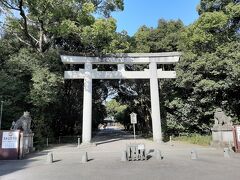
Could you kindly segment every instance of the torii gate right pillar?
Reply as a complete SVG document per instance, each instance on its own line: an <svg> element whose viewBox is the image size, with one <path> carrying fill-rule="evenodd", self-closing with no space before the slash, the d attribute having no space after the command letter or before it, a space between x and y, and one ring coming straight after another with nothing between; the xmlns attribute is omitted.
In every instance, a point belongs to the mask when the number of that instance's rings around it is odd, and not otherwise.
<svg viewBox="0 0 240 180"><path fill-rule="evenodd" d="M157 67L157 63L153 62L152 61L149 65L150 73L150 87L151 105L151 114L152 122L153 136L153 140L156 142L160 143L162 142L162 138L161 121L160 110L159 91L158 84Z"/></svg>

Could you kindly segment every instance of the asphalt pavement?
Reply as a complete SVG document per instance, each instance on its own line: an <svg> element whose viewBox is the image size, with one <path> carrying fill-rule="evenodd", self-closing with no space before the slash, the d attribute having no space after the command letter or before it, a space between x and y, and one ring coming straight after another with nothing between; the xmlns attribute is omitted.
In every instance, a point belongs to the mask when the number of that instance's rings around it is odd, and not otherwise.
<svg viewBox="0 0 240 180"><path fill-rule="evenodd" d="M135 141L132 135L123 131L112 128L108 128L98 132L93 139L94 145L89 147L85 146L77 148L77 144L55 145L43 151L31 154L22 160L0 161L0 180L87 180L144 180L213 180L236 180L240 179L240 155L235 153L231 152L231 157L227 158L223 156L223 150L210 147L206 147L184 143L176 142L158 144L149 140L138 137ZM121 162L122 153L130 143L141 143L145 145L148 158L146 161L131 161ZM53 157L54 163L48 164L46 160L48 152L53 152ZM191 151L195 151L199 159L191 160ZM82 163L82 157L87 152L88 156L88 163ZM160 151L163 157L161 160L155 158L157 150Z"/></svg>

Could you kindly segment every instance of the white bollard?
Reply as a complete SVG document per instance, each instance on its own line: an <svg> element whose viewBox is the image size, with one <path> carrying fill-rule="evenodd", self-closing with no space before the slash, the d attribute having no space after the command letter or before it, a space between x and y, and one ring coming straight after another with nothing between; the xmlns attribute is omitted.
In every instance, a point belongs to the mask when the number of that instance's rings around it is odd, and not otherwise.
<svg viewBox="0 0 240 180"><path fill-rule="evenodd" d="M49 146L48 137L46 140L46 146L48 147Z"/></svg>
<svg viewBox="0 0 240 180"><path fill-rule="evenodd" d="M121 160L122 162L126 162L127 160L127 153L128 152L124 151L123 150Z"/></svg>
<svg viewBox="0 0 240 180"><path fill-rule="evenodd" d="M162 159L162 155L160 150L156 150L156 158L157 160L161 160Z"/></svg>
<svg viewBox="0 0 240 180"><path fill-rule="evenodd" d="M172 137L171 135L170 138L170 146L173 146Z"/></svg>
<svg viewBox="0 0 240 180"><path fill-rule="evenodd" d="M82 155L82 163L86 163L88 161L88 157L87 152L83 152L85 153Z"/></svg>
<svg viewBox="0 0 240 180"><path fill-rule="evenodd" d="M224 158L230 158L231 157L230 154L230 149L228 148L224 148L223 153L224 151Z"/></svg>
<svg viewBox="0 0 240 180"><path fill-rule="evenodd" d="M51 152L50 151L47 155L47 163L49 164L53 163L53 153Z"/></svg>
<svg viewBox="0 0 240 180"><path fill-rule="evenodd" d="M192 150L191 153L191 159L194 160L198 159L198 155L196 151L197 150Z"/></svg>
<svg viewBox="0 0 240 180"><path fill-rule="evenodd" d="M78 146L76 147L80 148L80 138L78 138Z"/></svg>

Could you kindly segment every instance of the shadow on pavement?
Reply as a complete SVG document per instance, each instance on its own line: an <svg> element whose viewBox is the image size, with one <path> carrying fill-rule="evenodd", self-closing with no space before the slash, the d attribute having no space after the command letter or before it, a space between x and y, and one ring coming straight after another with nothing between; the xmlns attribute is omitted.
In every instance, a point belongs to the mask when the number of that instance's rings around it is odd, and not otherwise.
<svg viewBox="0 0 240 180"><path fill-rule="evenodd" d="M106 144L106 143L110 143L122 140L126 140L133 139L133 135L127 132L120 130L116 129L110 129L112 128L107 129L104 129L97 132L91 141L97 145Z"/></svg>
<svg viewBox="0 0 240 180"><path fill-rule="evenodd" d="M18 160L0 160L0 177L4 175L6 175L16 171L22 170L26 168L27 168L28 164L37 161L41 161L36 158L42 156L43 156L48 153L47 152L45 153L33 153L25 156L24 159Z"/></svg>
<svg viewBox="0 0 240 180"><path fill-rule="evenodd" d="M8 174L28 168L31 163L33 162L42 161L43 157L42 159L41 157L45 156L54 149L57 148L69 148L74 147L74 148L78 145L76 144L51 144L48 148L43 151L37 152L30 154L26 155L24 159L20 160L0 160L0 177ZM101 130L97 132L93 138L93 142L97 145L98 145L115 142L122 140L126 140L133 139L133 135L127 132L121 130L108 128L108 129ZM59 159L58 159L53 161L54 164L63 160ZM91 161L94 159L90 159L87 161Z"/></svg>

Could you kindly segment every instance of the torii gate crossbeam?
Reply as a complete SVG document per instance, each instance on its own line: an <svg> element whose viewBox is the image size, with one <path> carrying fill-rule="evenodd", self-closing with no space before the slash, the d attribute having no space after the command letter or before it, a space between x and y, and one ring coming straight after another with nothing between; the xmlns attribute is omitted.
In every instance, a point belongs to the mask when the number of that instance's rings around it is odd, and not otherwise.
<svg viewBox="0 0 240 180"><path fill-rule="evenodd" d="M65 71L64 76L65 79L84 79L83 116L82 139L82 144L91 144L92 122L92 79L150 79L151 108L151 112L153 133L153 139L157 142L161 142L162 140L161 119L160 114L159 92L158 87L158 79L163 78L176 78L176 71L165 71L161 69L157 69L157 64L174 64L178 62L180 57L181 53L177 52L171 52L167 53L140 53L120 54L115 56L102 58L96 57L70 56L61 55L62 62L65 64L83 64L85 65L84 69L79 69L79 71ZM118 64L118 71L97 71L96 69L92 69L93 64ZM125 71L125 64L149 64L149 69L145 69L144 71Z"/></svg>

